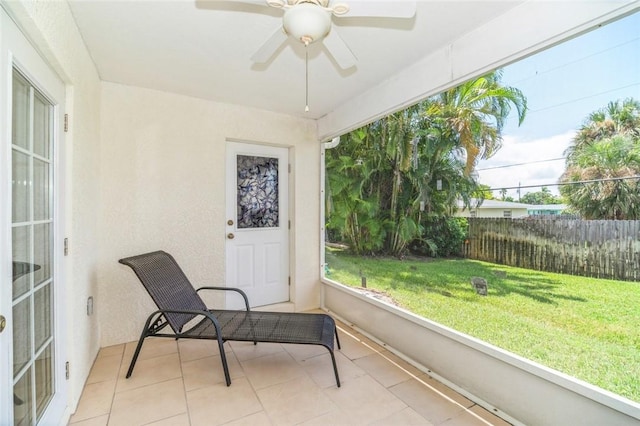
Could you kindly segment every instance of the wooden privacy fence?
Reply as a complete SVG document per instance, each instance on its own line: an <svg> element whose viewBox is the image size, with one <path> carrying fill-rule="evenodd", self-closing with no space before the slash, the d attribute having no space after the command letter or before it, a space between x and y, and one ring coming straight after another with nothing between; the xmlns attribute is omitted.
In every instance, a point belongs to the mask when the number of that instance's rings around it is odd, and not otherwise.
<svg viewBox="0 0 640 426"><path fill-rule="evenodd" d="M557 219L516 219L470 218L469 223L469 237L462 250L464 256L473 259L530 269L584 276L632 281L640 281L640 221L596 221Z"/></svg>

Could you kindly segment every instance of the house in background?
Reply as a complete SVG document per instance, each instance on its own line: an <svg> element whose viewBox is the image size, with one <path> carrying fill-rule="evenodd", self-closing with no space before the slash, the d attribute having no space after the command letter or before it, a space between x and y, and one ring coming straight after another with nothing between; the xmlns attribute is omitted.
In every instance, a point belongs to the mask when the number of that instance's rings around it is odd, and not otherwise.
<svg viewBox="0 0 640 426"><path fill-rule="evenodd" d="M567 206L563 204L550 204L548 205L529 205L527 211L530 216L558 216L563 214L566 210Z"/></svg>
<svg viewBox="0 0 640 426"><path fill-rule="evenodd" d="M0 320L0 424L11 424L20 414L31 424L65 424L76 408L99 348L136 340L146 316L156 308L133 275L117 259L162 248L174 255L194 284L241 286L255 292L262 306L297 311L323 308L435 375L469 398L505 418L527 424L631 424L640 421L639 405L397 308L370 299L323 277L323 149L346 132L480 75L640 10L639 0L418 2L415 16L405 19L332 18L332 57L321 43L306 46L280 34L282 10L268 9L262 0L157 2L6 0L0 1ZM257 165L279 179L280 205L275 233L265 245L255 238L258 232L238 218L237 180L244 164ZM250 59L265 41L283 40L266 62L255 63ZM365 9L365 1L345 0L356 11ZM231 306L233 302L220 298L206 301L212 305ZM352 60L350 50L358 57L355 66L345 66L343 59ZM273 277L273 288L259 280ZM383 8L395 2L370 2ZM27 400L15 399L17 389Z"/></svg>
<svg viewBox="0 0 640 426"><path fill-rule="evenodd" d="M472 200L470 209L464 206L464 202L458 201L458 209L455 213L455 217L500 218L522 218L540 216L554 216L561 215L566 209L566 205L562 204L540 205L533 205L514 202L490 199L488 200L483 200L479 206L476 200Z"/></svg>
<svg viewBox="0 0 640 426"><path fill-rule="evenodd" d="M491 200L483 200L480 205L474 200L472 201L470 209L466 208L462 202L458 202L458 210L454 215L458 217L483 218L523 218L528 216L530 205L520 203L496 200L489 199Z"/></svg>

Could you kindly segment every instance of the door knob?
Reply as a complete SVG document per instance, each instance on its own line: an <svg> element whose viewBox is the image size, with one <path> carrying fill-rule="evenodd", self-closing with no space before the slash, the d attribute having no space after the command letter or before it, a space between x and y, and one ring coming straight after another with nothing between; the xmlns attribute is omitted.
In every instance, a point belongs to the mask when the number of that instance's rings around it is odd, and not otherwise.
<svg viewBox="0 0 640 426"><path fill-rule="evenodd" d="M6 326L6 318L4 316L0 315L0 332L1 334L4 330Z"/></svg>
<svg viewBox="0 0 640 426"><path fill-rule="evenodd" d="M227 236L228 239L234 239L234 237L235 237L233 233L229 233Z"/></svg>

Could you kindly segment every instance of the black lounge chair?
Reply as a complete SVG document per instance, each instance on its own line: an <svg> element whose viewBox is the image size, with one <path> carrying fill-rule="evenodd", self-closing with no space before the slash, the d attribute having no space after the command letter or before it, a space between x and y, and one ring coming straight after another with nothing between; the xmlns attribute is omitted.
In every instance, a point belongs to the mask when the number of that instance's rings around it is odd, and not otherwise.
<svg viewBox="0 0 640 426"><path fill-rule="evenodd" d="M127 379L131 376L145 337L161 337L217 340L227 386L231 384L225 353L223 345L225 341L237 341L264 342L321 345L328 349L332 361L337 386L341 387L334 352L334 335L339 349L340 345L334 320L327 314L263 312L250 311L248 299L245 293L240 289L228 287L203 287L195 290L172 256L162 250L118 260L119 262L132 268L156 304L159 309L150 314L145 324L127 373ZM209 310L198 294L202 290L216 290L237 292L244 298L246 310ZM198 322L184 330L185 326L197 317L203 317ZM169 325L171 330L162 331Z"/></svg>

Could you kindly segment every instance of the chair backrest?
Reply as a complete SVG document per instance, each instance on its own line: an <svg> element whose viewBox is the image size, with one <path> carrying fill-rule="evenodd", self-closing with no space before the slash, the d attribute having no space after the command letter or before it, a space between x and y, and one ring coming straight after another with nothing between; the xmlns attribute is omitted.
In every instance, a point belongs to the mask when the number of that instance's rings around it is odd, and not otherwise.
<svg viewBox="0 0 640 426"><path fill-rule="evenodd" d="M182 310L191 310L206 311L207 307L172 256L164 251L156 251L151 253L120 259L119 262L132 268L159 309ZM174 331L179 333L184 325L193 319L196 314L186 314L166 313L165 317Z"/></svg>

